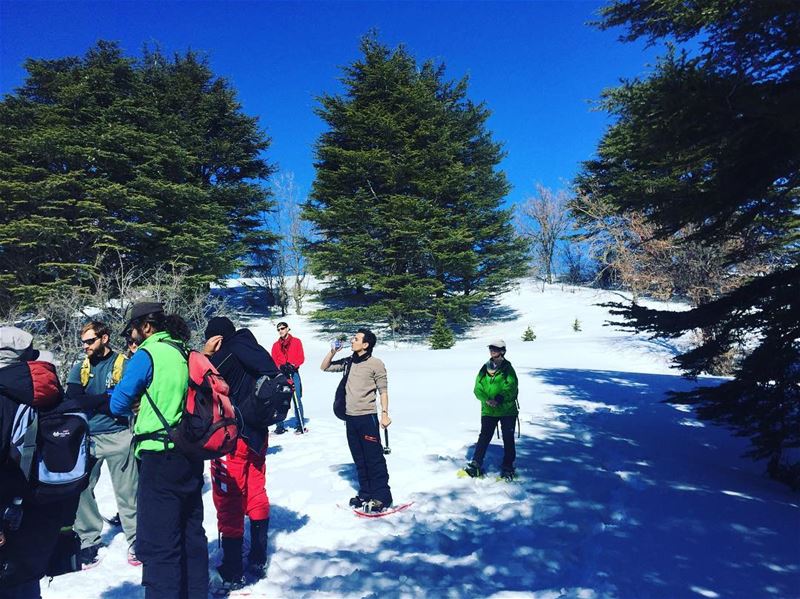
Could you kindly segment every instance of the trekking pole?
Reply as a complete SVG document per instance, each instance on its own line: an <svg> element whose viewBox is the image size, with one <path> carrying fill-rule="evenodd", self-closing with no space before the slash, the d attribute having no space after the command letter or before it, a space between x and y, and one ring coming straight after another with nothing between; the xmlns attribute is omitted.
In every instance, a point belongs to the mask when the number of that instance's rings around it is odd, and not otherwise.
<svg viewBox="0 0 800 599"><path fill-rule="evenodd" d="M297 417L300 427L301 434L305 434L305 425L303 417L301 411L299 410L297 397L296 394L296 390L294 386L292 386L292 398L294 406L295 413Z"/></svg>
<svg viewBox="0 0 800 599"><path fill-rule="evenodd" d="M389 445L388 429L384 427L384 433L385 445L383 449L383 455L387 455L391 453L391 449Z"/></svg>

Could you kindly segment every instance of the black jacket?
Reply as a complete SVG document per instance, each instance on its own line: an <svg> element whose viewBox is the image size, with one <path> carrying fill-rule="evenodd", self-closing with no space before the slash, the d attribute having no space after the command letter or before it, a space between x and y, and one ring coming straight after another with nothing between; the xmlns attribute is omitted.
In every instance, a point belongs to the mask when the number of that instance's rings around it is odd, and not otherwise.
<svg viewBox="0 0 800 599"><path fill-rule="evenodd" d="M253 392L256 380L262 376L274 376L280 373L268 351L259 344L249 329L240 329L231 336L224 338L221 347L210 359L212 363L219 371L230 387L230 396L234 405L238 405ZM255 430L245 424L242 432L251 448L258 452L263 444L267 431Z"/></svg>

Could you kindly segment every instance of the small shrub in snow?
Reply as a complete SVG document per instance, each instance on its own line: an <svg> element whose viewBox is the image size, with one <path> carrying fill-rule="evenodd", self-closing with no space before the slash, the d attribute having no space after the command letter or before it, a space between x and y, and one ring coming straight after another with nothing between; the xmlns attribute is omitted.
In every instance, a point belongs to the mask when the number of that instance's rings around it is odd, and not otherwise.
<svg viewBox="0 0 800 599"><path fill-rule="evenodd" d="M528 342L529 341L533 341L537 338L531 326L529 325L524 332L522 336L522 341Z"/></svg>
<svg viewBox="0 0 800 599"><path fill-rule="evenodd" d="M578 318L575 318L574 322L572 323L572 327L573 331L578 332L582 331L581 324Z"/></svg>

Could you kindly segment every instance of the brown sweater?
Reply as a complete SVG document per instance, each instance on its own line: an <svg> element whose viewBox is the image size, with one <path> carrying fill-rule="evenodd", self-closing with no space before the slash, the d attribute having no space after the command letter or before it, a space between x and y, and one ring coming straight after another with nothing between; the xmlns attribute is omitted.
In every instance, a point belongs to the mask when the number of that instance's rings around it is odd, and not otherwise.
<svg viewBox="0 0 800 599"><path fill-rule="evenodd" d="M346 384L346 414L353 416L376 414L376 390L383 395L389 387L385 365L380 359L371 356L364 361L352 363ZM344 371L346 361L350 358L346 358L334 361L324 370L328 372L340 372Z"/></svg>

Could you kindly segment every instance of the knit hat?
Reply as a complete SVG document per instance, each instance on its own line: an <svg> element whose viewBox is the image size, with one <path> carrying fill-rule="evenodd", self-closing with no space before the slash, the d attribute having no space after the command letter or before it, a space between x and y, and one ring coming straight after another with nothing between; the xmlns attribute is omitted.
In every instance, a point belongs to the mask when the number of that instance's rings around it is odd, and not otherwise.
<svg viewBox="0 0 800 599"><path fill-rule="evenodd" d="M39 356L39 352L31 347L33 338L31 334L21 329L11 326L0 327L0 366L8 365L17 361L36 360Z"/></svg>
<svg viewBox="0 0 800 599"><path fill-rule="evenodd" d="M205 331L205 339L207 340L216 335L221 335L223 339L228 338L235 333L235 326L229 318L225 317L212 317L209 321Z"/></svg>

